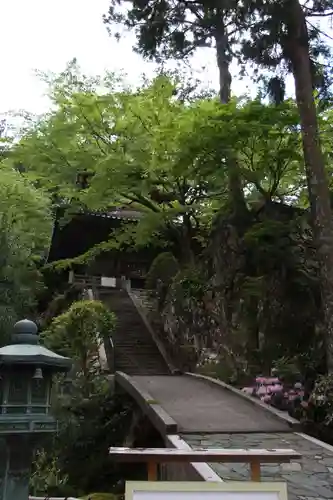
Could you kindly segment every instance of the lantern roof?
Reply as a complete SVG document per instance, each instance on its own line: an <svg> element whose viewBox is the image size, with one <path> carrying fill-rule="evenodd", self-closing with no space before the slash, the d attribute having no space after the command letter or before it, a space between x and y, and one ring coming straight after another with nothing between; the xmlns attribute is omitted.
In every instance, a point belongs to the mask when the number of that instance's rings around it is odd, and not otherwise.
<svg viewBox="0 0 333 500"><path fill-rule="evenodd" d="M36 324L29 320L25 319L18 322L14 325L14 331L12 337L12 344L0 348L0 365L34 365L48 367L54 371L69 371L72 365L71 359L55 353L43 346L39 344L38 328Z"/></svg>

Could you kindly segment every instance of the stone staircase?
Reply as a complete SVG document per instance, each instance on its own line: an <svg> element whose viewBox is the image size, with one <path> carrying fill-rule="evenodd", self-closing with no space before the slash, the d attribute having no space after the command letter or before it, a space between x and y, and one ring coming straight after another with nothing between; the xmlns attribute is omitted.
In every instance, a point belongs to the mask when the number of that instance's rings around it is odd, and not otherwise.
<svg viewBox="0 0 333 500"><path fill-rule="evenodd" d="M169 368L142 319L127 291L122 289L110 289L101 287L98 291L98 298L105 303L111 311L115 313L117 319L116 328L112 335L114 347L114 362L116 371L121 371L129 375L166 375L170 374Z"/></svg>

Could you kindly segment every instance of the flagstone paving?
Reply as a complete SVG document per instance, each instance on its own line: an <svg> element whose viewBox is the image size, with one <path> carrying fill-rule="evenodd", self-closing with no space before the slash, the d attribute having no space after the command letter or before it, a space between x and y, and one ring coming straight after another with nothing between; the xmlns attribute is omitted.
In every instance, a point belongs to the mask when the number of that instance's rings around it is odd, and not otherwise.
<svg viewBox="0 0 333 500"><path fill-rule="evenodd" d="M203 448L263 448L267 449L286 448L291 448L302 454L302 459L288 464L262 465L262 481L286 481L288 486L288 500L324 500L333 499L333 448L321 446L305 438L299 433L270 433L232 434L190 434L185 434L181 437L194 449ZM247 464L209 464L214 471L224 480L250 480L249 468Z"/></svg>

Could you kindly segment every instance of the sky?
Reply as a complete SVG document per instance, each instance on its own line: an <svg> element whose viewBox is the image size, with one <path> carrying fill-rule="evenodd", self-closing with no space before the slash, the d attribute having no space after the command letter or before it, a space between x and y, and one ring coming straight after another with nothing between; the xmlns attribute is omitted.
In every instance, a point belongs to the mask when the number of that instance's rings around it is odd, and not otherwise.
<svg viewBox="0 0 333 500"><path fill-rule="evenodd" d="M0 116L8 111L23 110L38 114L48 110L50 103L45 95L46 87L35 74L36 70L57 73L65 69L67 63L75 57L84 72L91 75L102 75L106 70L126 73L128 83L139 84L143 73L151 77L156 65L144 61L141 57L131 51L136 39L129 33L118 42L109 36L101 16L107 13L110 0L0 0L0 15L1 25L0 36L1 46L0 111ZM190 63L197 77L209 88L217 88L218 76L214 51L209 49L200 49ZM255 88L249 78L242 81L233 78L232 91L237 95L248 93L255 94ZM237 74L237 66L233 64L231 70L233 74ZM332 27L326 24L325 30L332 34ZM292 78L287 93L293 92Z"/></svg>
<svg viewBox="0 0 333 500"><path fill-rule="evenodd" d="M93 75L103 74L105 70L114 71L124 71L130 83L139 83L142 74L152 75L155 65L144 61L139 55L133 53L134 36L128 35L119 42L110 37L101 17L108 11L109 0L2 0L0 4L0 12L1 28L0 32L1 48L0 114L14 110L24 110L38 114L48 110L49 102L45 94L45 87L35 73L36 69L43 72L60 72L65 69L67 63L75 57L85 73ZM209 87L217 87L218 77L214 52L203 48L194 58L193 65L197 76ZM233 91L238 94L244 93L249 82L237 82L233 81Z"/></svg>

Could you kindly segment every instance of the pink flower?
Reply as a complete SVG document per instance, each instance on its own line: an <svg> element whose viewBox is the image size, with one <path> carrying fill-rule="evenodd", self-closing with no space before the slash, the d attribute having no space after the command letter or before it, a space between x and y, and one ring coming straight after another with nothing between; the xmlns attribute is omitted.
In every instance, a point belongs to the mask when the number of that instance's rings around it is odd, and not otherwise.
<svg viewBox="0 0 333 500"><path fill-rule="evenodd" d="M281 392L283 388L281 384L274 384L270 386L269 385L270 392L273 393Z"/></svg>

